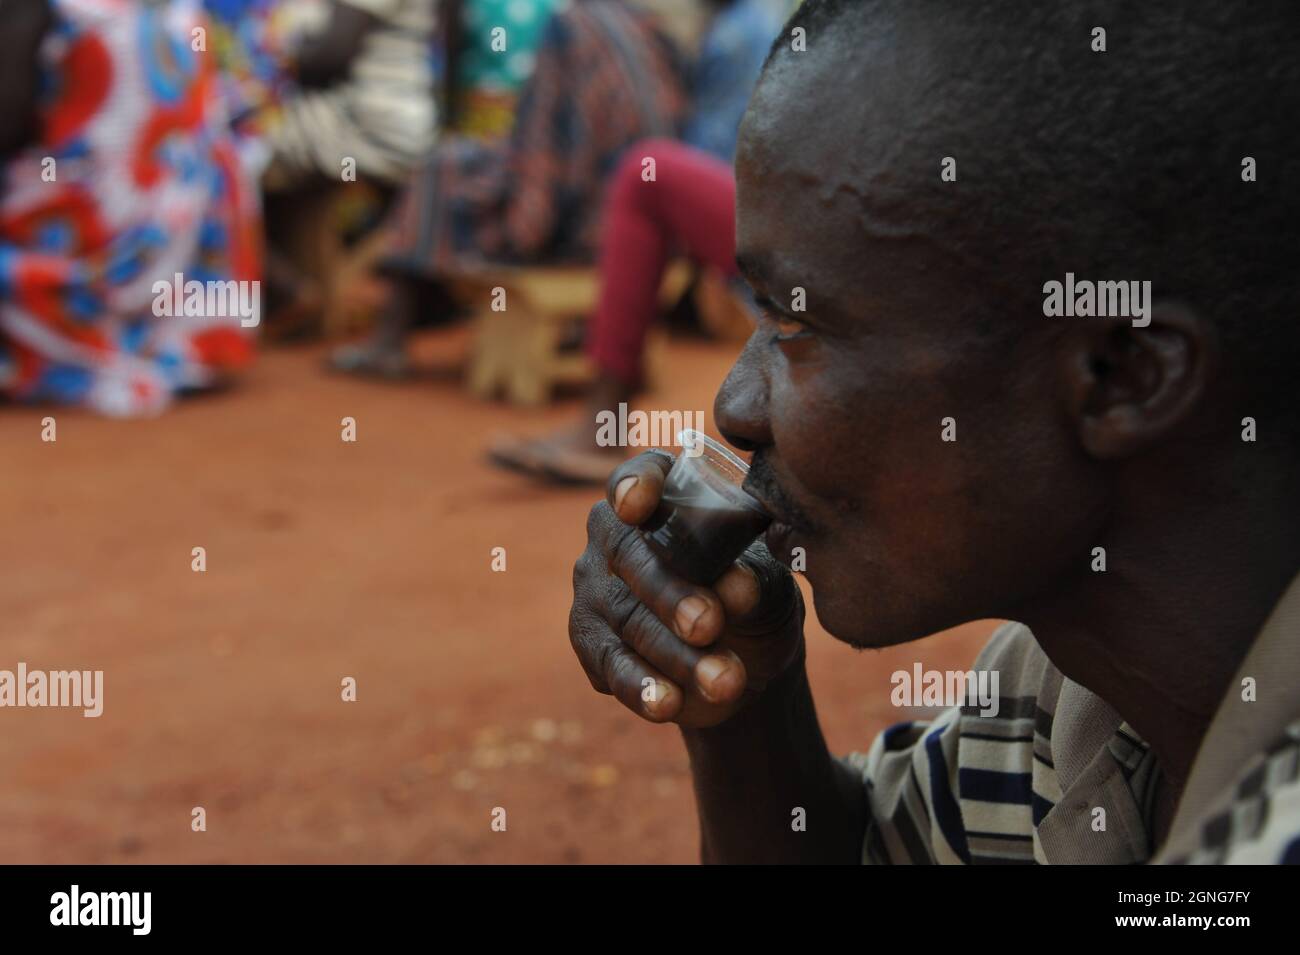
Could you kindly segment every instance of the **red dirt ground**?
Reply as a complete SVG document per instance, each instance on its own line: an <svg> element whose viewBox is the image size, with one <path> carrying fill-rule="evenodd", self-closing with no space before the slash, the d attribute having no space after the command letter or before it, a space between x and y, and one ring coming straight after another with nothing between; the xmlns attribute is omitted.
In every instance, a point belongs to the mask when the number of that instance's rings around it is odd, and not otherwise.
<svg viewBox="0 0 1300 955"><path fill-rule="evenodd" d="M543 489L486 465L481 450L494 430L543 429L571 414L571 404L531 413L473 400L453 379L380 386L325 376L318 349L267 352L245 382L229 393L187 401L157 420L118 423L67 410L0 408L0 492L7 563L0 581L0 668L104 669L105 710L98 720L67 709L0 709L0 862L106 863L111 862L693 862L698 836L684 753L675 728L645 725L590 688L567 643L571 566L582 546L592 491ZM878 729L906 715L888 704L889 673L918 659L930 667L966 666L992 625L982 622L900 649L858 655L810 625L810 673L827 737L835 752L866 747ZM668 347L679 377L651 397L654 407L708 410L734 347L678 340ZM424 338L424 357L450 357L464 344L462 332ZM41 417L56 414L58 442L40 441ZM357 418L357 443L340 441L341 417ZM208 572L191 572L191 547L207 548ZM491 548L507 548L507 572L491 572ZM358 702L341 701L340 680L357 680ZM207 832L190 831L194 806L207 810ZM507 831L491 831L492 810L507 809Z"/></svg>

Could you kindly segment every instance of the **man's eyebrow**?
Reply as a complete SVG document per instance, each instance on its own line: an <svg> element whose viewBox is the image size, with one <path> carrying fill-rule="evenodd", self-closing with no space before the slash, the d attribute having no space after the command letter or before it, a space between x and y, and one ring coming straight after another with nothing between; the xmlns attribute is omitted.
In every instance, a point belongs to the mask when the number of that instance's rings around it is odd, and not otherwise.
<svg viewBox="0 0 1300 955"><path fill-rule="evenodd" d="M776 312L803 321L805 316L796 316L783 302L784 297L768 294L775 282L775 270L769 257L761 254L738 252L736 256L736 263L742 277L746 280L759 303L765 303L767 307Z"/></svg>

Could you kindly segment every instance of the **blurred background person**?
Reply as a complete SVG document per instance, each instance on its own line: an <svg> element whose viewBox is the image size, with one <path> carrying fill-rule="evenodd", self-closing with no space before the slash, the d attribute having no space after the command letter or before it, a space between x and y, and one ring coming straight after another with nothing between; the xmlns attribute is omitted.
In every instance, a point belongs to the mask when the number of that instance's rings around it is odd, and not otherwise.
<svg viewBox="0 0 1300 955"><path fill-rule="evenodd" d="M617 414L619 403L631 401L643 387L646 335L659 314L659 291L668 263L679 254L729 280L735 279L735 188L732 167L715 156L669 139L643 141L619 167L610 189L599 261L600 289L597 307L585 330L585 346L596 373L578 416L568 425L539 437L497 435L488 446L489 459L498 465L550 481L568 484L602 484L626 453L624 448L600 446L596 417L606 409ZM653 156L656 163L656 181L646 182L641 177L641 157Z"/></svg>
<svg viewBox="0 0 1300 955"><path fill-rule="evenodd" d="M549 18L562 0L445 0L440 10L444 61L444 129L489 141L507 137L513 125L518 99L536 64L536 54ZM506 50L493 49L493 30L503 29Z"/></svg>
<svg viewBox="0 0 1300 955"><path fill-rule="evenodd" d="M691 111L680 137L685 143L728 162L733 161L739 125L768 52L782 25L781 7L770 0L709 0L706 7L711 16L706 23L698 55L691 71Z"/></svg>
<svg viewBox="0 0 1300 955"><path fill-rule="evenodd" d="M687 108L680 55L647 8L620 0L576 0L550 17L541 40L534 71L522 93L510 138L495 144L464 137L446 137L408 186L390 220L391 242L379 270L386 280L385 303L369 341L335 350L330 363L336 370L395 378L407 372L404 341L419 312L444 320L451 308L439 280L463 269L490 263L590 262L594 256L603 184L627 145L647 136L675 134Z"/></svg>
<svg viewBox="0 0 1300 955"><path fill-rule="evenodd" d="M4 0L5 29L0 32L0 325L0 392L18 399L82 404L106 415L131 416L159 413L177 393L218 384L253 357L249 331L238 316L160 316L155 313L155 281L255 281L260 279L257 199L231 130L211 57L202 50L207 22L198 3L187 0L132 2L101 0Z"/></svg>
<svg viewBox="0 0 1300 955"><path fill-rule="evenodd" d="M681 254L733 286L742 300L746 295L735 268L733 161L739 124L772 41L782 27L777 8L766 0L724 0L711 4L716 12L706 32L693 76L692 111L682 131L682 142L651 140L634 145L614 173L607 198L599 260L601 290L597 308L586 329L586 349L595 367L595 380L575 422L542 437L499 436L489 446L489 458L501 466L560 483L601 484L624 455L624 449L598 445L596 422L601 411L616 412L620 403L630 401L643 386L646 336L659 311L658 293L671 257ZM641 175L644 157L655 158L656 179L648 183Z"/></svg>
<svg viewBox="0 0 1300 955"><path fill-rule="evenodd" d="M314 325L326 303L318 274L294 252L301 228L346 232L348 213L335 203L339 190L348 187L354 200L351 217L379 219L387 202L431 148L436 138L433 51L436 0L291 0L280 13L285 69L292 79L264 121L271 162L264 176L268 248L267 267L272 296L272 325L277 335L295 334Z"/></svg>
<svg viewBox="0 0 1300 955"><path fill-rule="evenodd" d="M272 192L323 179L335 184L343 181L344 158L352 160L357 177L398 186L432 148L436 130L431 47L434 27L434 0L329 0L321 13L322 26L303 35L288 56L288 66L298 87L281 101L268 137L272 160L263 181Z"/></svg>

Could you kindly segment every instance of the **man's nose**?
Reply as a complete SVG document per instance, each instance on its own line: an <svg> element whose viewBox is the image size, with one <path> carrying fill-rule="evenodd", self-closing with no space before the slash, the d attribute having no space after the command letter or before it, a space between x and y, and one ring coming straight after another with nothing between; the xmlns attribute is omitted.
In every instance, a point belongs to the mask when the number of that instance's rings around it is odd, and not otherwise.
<svg viewBox="0 0 1300 955"><path fill-rule="evenodd" d="M771 439L768 408L769 392L767 376L760 358L761 343L756 332L749 340L718 391L714 406L714 419L723 437L732 445L742 450L751 452L770 443Z"/></svg>

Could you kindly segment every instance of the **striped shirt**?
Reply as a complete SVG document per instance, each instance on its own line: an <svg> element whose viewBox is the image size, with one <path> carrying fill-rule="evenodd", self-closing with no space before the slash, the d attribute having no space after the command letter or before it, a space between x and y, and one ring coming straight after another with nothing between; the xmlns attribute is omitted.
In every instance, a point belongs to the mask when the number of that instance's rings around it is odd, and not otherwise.
<svg viewBox="0 0 1300 955"><path fill-rule="evenodd" d="M932 722L901 723L881 733L866 754L852 753L844 759L865 780L871 816L862 850L863 863L967 864L1300 862L1300 696L1294 689L1300 679L1300 577L1296 578L1261 632L1212 722L1196 758L1167 840L1159 849L1152 844L1154 797L1160 771L1149 745L1104 700L1057 671L1024 625L1009 622L995 631L972 669L998 672L1000 697L996 716L981 716L978 705L949 709ZM1248 700L1241 687L1247 676L1256 682Z"/></svg>
<svg viewBox="0 0 1300 955"><path fill-rule="evenodd" d="M268 140L275 161L269 178L276 187L289 186L311 173L337 178L349 158L360 175L392 183L400 183L422 162L436 141L436 125L431 48L435 17L434 0L338 0L373 16L378 23L363 37L360 49L350 64L347 78L323 90L303 89L285 100L269 129Z"/></svg>

